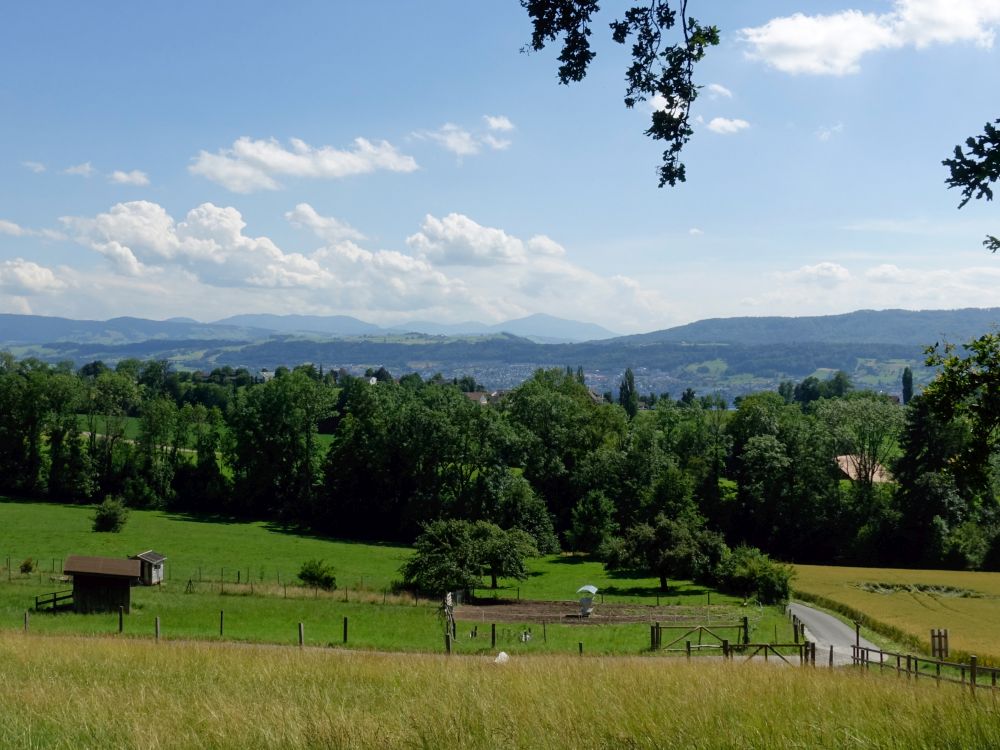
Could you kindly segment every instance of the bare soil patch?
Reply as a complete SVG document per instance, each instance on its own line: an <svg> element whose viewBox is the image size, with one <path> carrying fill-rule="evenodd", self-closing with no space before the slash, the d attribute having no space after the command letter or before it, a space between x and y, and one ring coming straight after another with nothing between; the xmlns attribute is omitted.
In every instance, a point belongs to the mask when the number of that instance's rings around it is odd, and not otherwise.
<svg viewBox="0 0 1000 750"><path fill-rule="evenodd" d="M742 614L736 607L726 605L698 606L665 605L661 606L621 603L596 604L590 617L581 617L579 603L572 601L565 602L524 600L519 601L503 600L478 600L472 603L465 603L454 608L456 619L473 622L502 622L506 623L557 622L564 624L597 625L636 623L686 624L736 623Z"/></svg>

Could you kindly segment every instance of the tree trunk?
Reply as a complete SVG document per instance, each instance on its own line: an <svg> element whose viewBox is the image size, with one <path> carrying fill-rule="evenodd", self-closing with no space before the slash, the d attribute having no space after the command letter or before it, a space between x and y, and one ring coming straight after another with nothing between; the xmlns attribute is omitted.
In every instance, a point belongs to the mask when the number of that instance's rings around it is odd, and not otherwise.
<svg viewBox="0 0 1000 750"><path fill-rule="evenodd" d="M662 592L666 592L668 589L668 580L666 575L660 574L659 576L660 588Z"/></svg>
<svg viewBox="0 0 1000 750"><path fill-rule="evenodd" d="M498 578L496 574L497 573L491 573L491 589L497 589L498 587Z"/></svg>

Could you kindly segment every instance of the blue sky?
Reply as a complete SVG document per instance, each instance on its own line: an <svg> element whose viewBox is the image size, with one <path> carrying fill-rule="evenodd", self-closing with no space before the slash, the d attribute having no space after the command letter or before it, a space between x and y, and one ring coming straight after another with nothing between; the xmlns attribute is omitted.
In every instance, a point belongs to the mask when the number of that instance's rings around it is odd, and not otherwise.
<svg viewBox="0 0 1000 750"><path fill-rule="evenodd" d="M556 49L521 55L531 24L517 0L398 2L376 3L6 3L0 19L0 311L101 319L121 315L212 320L243 312L348 314L384 324L417 319L496 322L538 312L596 322L620 332L648 331L710 316L835 314L861 308L920 309L999 305L1000 260L981 248L983 236L1000 230L1000 207L975 202L960 211L941 164L955 145L1000 115L1000 0L947 0L690 2L695 17L719 26L723 40L698 68L694 135L685 153L689 182L675 189L655 187L659 148L642 134L651 109L622 107L626 51L610 42L604 28L624 6L607 1L594 33L598 56L586 81L567 87L556 84Z"/></svg>

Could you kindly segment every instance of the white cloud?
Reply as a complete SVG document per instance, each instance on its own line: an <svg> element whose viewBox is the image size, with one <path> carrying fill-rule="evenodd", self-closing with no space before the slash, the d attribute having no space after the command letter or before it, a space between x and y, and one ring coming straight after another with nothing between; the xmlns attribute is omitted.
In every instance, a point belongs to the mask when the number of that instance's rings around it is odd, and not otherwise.
<svg viewBox="0 0 1000 750"><path fill-rule="evenodd" d="M52 270L36 263L19 258L11 260L0 262L0 288L11 294L22 295L33 295L59 291L65 288L66 284L58 279Z"/></svg>
<svg viewBox="0 0 1000 750"><path fill-rule="evenodd" d="M828 15L807 15L800 13L773 19L762 26L743 29L739 35L750 46L747 55L781 71L794 74L843 75L858 73L863 56L876 51L912 46L921 49L933 44L972 43L986 48L993 44L996 27L1000 22L1000 0L894 0L891 12L879 14L850 9Z"/></svg>
<svg viewBox="0 0 1000 750"><path fill-rule="evenodd" d="M0 234L4 234L17 237L40 237L52 240L65 240L66 236L59 231L48 229L36 230L24 227L16 223L6 220L0 219Z"/></svg>
<svg viewBox="0 0 1000 750"><path fill-rule="evenodd" d="M202 150L189 167L189 171L219 184L234 192L247 193L263 189L273 190L281 187L277 177L300 177L336 179L382 170L396 172L412 172L418 168L416 161L411 157L401 153L387 141L373 142L363 138L355 138L352 149L342 150L327 146L316 148L299 139L292 138L288 149L275 139L255 140L242 136L228 149L221 149L215 154Z"/></svg>
<svg viewBox="0 0 1000 750"><path fill-rule="evenodd" d="M481 141L470 132L452 123L447 123L435 131L423 131L415 135L435 142L445 149L459 156L477 155L481 149Z"/></svg>
<svg viewBox="0 0 1000 750"><path fill-rule="evenodd" d="M117 170L109 174L109 180L114 183L119 184L124 184L140 186L147 186L150 182L147 174L139 170L132 170L128 172Z"/></svg>
<svg viewBox="0 0 1000 750"><path fill-rule="evenodd" d="M711 99L724 98L732 98L733 94L731 90L720 84L716 83L710 83L706 88Z"/></svg>
<svg viewBox="0 0 1000 750"><path fill-rule="evenodd" d="M35 161L26 160L21 162L24 167L37 174L42 173L46 171L46 166L42 163Z"/></svg>
<svg viewBox="0 0 1000 750"><path fill-rule="evenodd" d="M64 170L64 174L87 177L89 177L96 171L89 161L68 168Z"/></svg>
<svg viewBox="0 0 1000 750"><path fill-rule="evenodd" d="M846 282L852 278L848 269L834 262L821 262L814 265L803 266L793 271L777 274L780 279L799 284L814 285L830 288Z"/></svg>
<svg viewBox="0 0 1000 750"><path fill-rule="evenodd" d="M750 123L742 119L732 119L720 117L716 117L709 121L707 126L709 130L719 134L727 135L737 133L750 127Z"/></svg>
<svg viewBox="0 0 1000 750"><path fill-rule="evenodd" d="M697 227L693 227L688 230L689 235L694 236L700 236L704 234L704 231Z"/></svg>
<svg viewBox="0 0 1000 750"><path fill-rule="evenodd" d="M407 238L406 242L420 256L444 265L489 265L523 263L527 262L527 250L523 242L500 229L482 226L463 214L452 213L440 219L427 214L419 232Z"/></svg>
<svg viewBox="0 0 1000 750"><path fill-rule="evenodd" d="M285 217L294 227L310 229L319 237L330 242L338 242L343 240L360 241L366 239L363 234L346 223L333 217L326 217L319 215L309 203L300 203L292 210L285 213Z"/></svg>
<svg viewBox="0 0 1000 750"><path fill-rule="evenodd" d="M829 141L833 136L842 133L844 129L843 123L839 122L831 126L820 127L816 132L817 139L823 142Z"/></svg>
<svg viewBox="0 0 1000 750"><path fill-rule="evenodd" d="M68 306L91 294L93 307L111 315L155 309L167 317L186 307L204 317L214 310L220 318L234 309L269 309L274 311L351 314L388 323L428 317L441 320L501 320L538 312L590 320L599 309L609 325L631 330L670 316L668 302L634 278L623 276L606 277L571 262L568 250L551 237L541 233L523 238L456 213L441 217L427 216L403 250L367 248L360 233L341 220L323 216L308 204L300 204L285 214L289 222L318 234L321 245L317 249L294 251L279 247L271 238L249 235L244 218L236 208L204 203L177 220L156 203L137 201L118 204L93 217L64 217L63 224L77 242L106 258L118 274L79 274L73 286L81 291Z"/></svg>
<svg viewBox="0 0 1000 750"><path fill-rule="evenodd" d="M507 132L516 129L513 123L507 116L501 115L494 116L488 115L483 115L484 119L486 122L489 129L491 130Z"/></svg>
<svg viewBox="0 0 1000 750"><path fill-rule="evenodd" d="M498 137L492 133L476 133L453 123L446 123L435 131L420 131L413 133L413 137L434 142L446 150L460 157L479 155L485 147L494 150L505 150L511 145L511 140ZM503 116L492 116L484 115L489 130L499 132L508 132L514 129L513 123L507 118Z"/></svg>
<svg viewBox="0 0 1000 750"><path fill-rule="evenodd" d="M28 234L28 230L13 222L6 220L0 219L0 234L4 234L17 237Z"/></svg>

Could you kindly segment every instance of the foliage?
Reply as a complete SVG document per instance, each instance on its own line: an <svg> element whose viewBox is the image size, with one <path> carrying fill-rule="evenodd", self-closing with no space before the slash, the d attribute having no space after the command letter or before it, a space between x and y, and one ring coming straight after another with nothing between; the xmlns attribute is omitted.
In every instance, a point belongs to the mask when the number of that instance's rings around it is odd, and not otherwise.
<svg viewBox="0 0 1000 750"><path fill-rule="evenodd" d="M620 383L619 388L618 404L623 408L630 419L634 418L638 410L638 396L635 383L634 374L631 368L627 368Z"/></svg>
<svg viewBox="0 0 1000 750"><path fill-rule="evenodd" d="M954 157L941 162L949 168L950 176L945 180L949 188L960 187L963 196L958 208L964 207L972 198L992 200L993 194L991 184L1000 179L1000 127L1000 118L992 124L988 122L985 126L983 134L965 140L966 152L959 146L954 147ZM1000 238L988 234L982 245L995 253L1000 247Z"/></svg>
<svg viewBox="0 0 1000 750"><path fill-rule="evenodd" d="M109 496L100 504L96 506L92 521L92 530L96 532L104 532L117 533L122 530L129 516L129 511L121 499Z"/></svg>
<svg viewBox="0 0 1000 750"><path fill-rule="evenodd" d="M679 161L680 153L692 134L689 122L691 105L697 97L699 88L693 81L694 65L704 57L708 48L719 43L718 30L713 26L705 26L687 14L687 1L653 0L653 2L627 8L623 17L611 23L612 39L619 44L631 44L632 61L626 72L625 106L631 109L637 103L647 101L654 103L650 126L645 133L650 137L666 143L662 165L658 168L659 186L685 181L685 166ZM536 51L543 50L547 43L563 38L558 74L561 84L583 80L596 53L590 47L592 17L600 10L597 0L520 0L534 24L530 48ZM681 37L671 44L668 35L676 25Z"/></svg>
<svg viewBox="0 0 1000 750"><path fill-rule="evenodd" d="M494 524L482 521L473 522L451 519L429 522L415 542L415 553L401 569L405 584L427 594L442 594L448 591L469 590L477 587L484 572L490 576L492 588L496 588L500 577L520 579L527 578L526 558L538 554L530 535L518 529L504 531Z"/></svg>
<svg viewBox="0 0 1000 750"><path fill-rule="evenodd" d="M320 588L326 590L335 590L337 587L335 571L333 566L320 559L314 558L303 563L298 572L298 577L305 585Z"/></svg>
<svg viewBox="0 0 1000 750"><path fill-rule="evenodd" d="M714 571L714 577L717 584L721 589L740 594L747 598L756 597L761 603L768 604L776 603L786 600L789 596L791 579L795 576L794 568L776 562L756 548L741 546L724 555Z"/></svg>
<svg viewBox="0 0 1000 750"><path fill-rule="evenodd" d="M23 559L19 565L19 571L23 574L27 575L33 573L37 566L36 563L31 557Z"/></svg>

